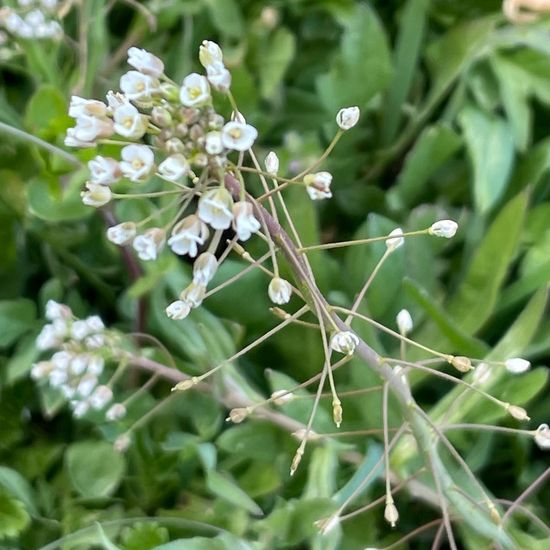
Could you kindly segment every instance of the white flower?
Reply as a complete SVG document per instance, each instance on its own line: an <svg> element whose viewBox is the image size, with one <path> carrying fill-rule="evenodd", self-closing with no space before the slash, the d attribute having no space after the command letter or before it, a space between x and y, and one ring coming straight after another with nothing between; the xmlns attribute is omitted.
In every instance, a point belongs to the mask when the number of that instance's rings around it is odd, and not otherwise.
<svg viewBox="0 0 550 550"><path fill-rule="evenodd" d="M126 104L115 109L113 114L114 124L114 129L116 133L128 139L140 139L146 132L148 125L148 121L146 117L140 113L136 107L130 104Z"/></svg>
<svg viewBox="0 0 550 550"><path fill-rule="evenodd" d="M159 174L165 179L171 181L177 181L189 173L190 167L185 157L181 154L175 154L168 157L159 165L158 170Z"/></svg>
<svg viewBox="0 0 550 550"><path fill-rule="evenodd" d="M194 263L193 268L193 281L198 284L208 285L216 273L218 267L218 263L216 258L213 253L205 252L198 257Z"/></svg>
<svg viewBox="0 0 550 550"><path fill-rule="evenodd" d="M59 346L60 342L58 337L54 329L53 325L48 324L43 327L36 340L36 346L38 350L42 351Z"/></svg>
<svg viewBox="0 0 550 550"><path fill-rule="evenodd" d="M265 159L265 167L267 172L272 175L277 175L279 168L279 159L277 155L274 151L268 153Z"/></svg>
<svg viewBox="0 0 550 550"><path fill-rule="evenodd" d="M125 245L129 243L133 240L136 235L137 228L135 222L124 222L117 225L109 227L107 230L107 236L108 240L117 245Z"/></svg>
<svg viewBox="0 0 550 550"><path fill-rule="evenodd" d="M85 346L89 349L98 349L103 347L106 342L106 337L102 334L93 334L95 335L88 336L85 340Z"/></svg>
<svg viewBox="0 0 550 550"><path fill-rule="evenodd" d="M429 234L433 235L438 237L451 238L455 235L458 228L458 224L452 220L441 220L434 223L428 230Z"/></svg>
<svg viewBox="0 0 550 550"><path fill-rule="evenodd" d="M107 112L111 113L118 108L124 106L131 105L129 99L123 94L119 92L114 92L111 90L107 92L106 96L108 107Z"/></svg>
<svg viewBox="0 0 550 550"><path fill-rule="evenodd" d="M48 361L40 361L40 362L33 364L31 370L31 377L35 380L39 380L44 378L49 375L52 369L52 364Z"/></svg>
<svg viewBox="0 0 550 550"><path fill-rule="evenodd" d="M78 142L87 143L92 143L97 139L110 137L114 131L112 119L102 118L90 115L81 115L76 120L76 127L67 130L67 138L71 137Z"/></svg>
<svg viewBox="0 0 550 550"><path fill-rule="evenodd" d="M199 49L199 60L203 67L206 69L214 63L218 63L223 61L223 54L221 49L218 44L212 41L207 40L203 40L202 44Z"/></svg>
<svg viewBox="0 0 550 550"><path fill-rule="evenodd" d="M58 338L63 339L67 336L68 330L68 328L67 319L55 319L52 323L53 329L55 334Z"/></svg>
<svg viewBox="0 0 550 550"><path fill-rule="evenodd" d="M397 228L391 231L386 241L386 246L389 251L393 251L397 249L403 245L404 241L403 232L401 228Z"/></svg>
<svg viewBox="0 0 550 550"><path fill-rule="evenodd" d="M64 139L64 144L68 147L91 148L96 147L96 144L92 141L83 141L77 138L75 132L76 129L74 128L67 128L66 135Z"/></svg>
<svg viewBox="0 0 550 550"><path fill-rule="evenodd" d="M184 301L180 300L176 300L167 306L165 310L167 317L174 320L180 320L185 318L189 315L190 307L188 303Z"/></svg>
<svg viewBox="0 0 550 550"><path fill-rule="evenodd" d="M525 359L519 358L511 358L507 360L506 359L505 364L506 368L509 372L514 374L518 374L522 373L526 371L531 367L531 363Z"/></svg>
<svg viewBox="0 0 550 550"><path fill-rule="evenodd" d="M288 303L290 300L292 292L292 288L289 282L283 279L278 277L274 277L271 281L268 288L268 295L272 302L276 304L281 305Z"/></svg>
<svg viewBox="0 0 550 550"><path fill-rule="evenodd" d="M72 375L78 376L82 375L87 369L90 357L86 354L80 354L73 357L73 358L70 362L70 371Z"/></svg>
<svg viewBox="0 0 550 550"><path fill-rule="evenodd" d="M92 183L104 185L108 185L114 183L119 180L120 176L119 164L115 159L98 155L93 159L88 162L88 166L90 173Z"/></svg>
<svg viewBox="0 0 550 550"><path fill-rule="evenodd" d="M126 414L126 408L123 404L117 403L111 406L107 411L105 415L107 420L114 421L123 418Z"/></svg>
<svg viewBox="0 0 550 550"><path fill-rule="evenodd" d="M336 121L339 127L343 130L348 130L356 125L359 119L360 113L360 109L356 106L344 108L338 112L336 117Z"/></svg>
<svg viewBox="0 0 550 550"><path fill-rule="evenodd" d="M217 131L212 131L207 133L205 137L205 149L208 154L213 155L217 155L223 152L223 145L222 141L221 132Z"/></svg>
<svg viewBox="0 0 550 550"><path fill-rule="evenodd" d="M153 168L154 162L154 153L148 146L144 145L133 144L124 147L121 151L122 160L120 163L120 168L125 177L134 182L140 182L146 179L150 174Z"/></svg>
<svg viewBox="0 0 550 550"><path fill-rule="evenodd" d="M413 328L413 321L411 316L408 310L404 309L399 311L396 317L396 321L400 334L405 336L411 332Z"/></svg>
<svg viewBox="0 0 550 550"><path fill-rule="evenodd" d="M329 172L323 171L313 174L309 174L304 177L304 182L306 186L306 189L311 200L320 200L333 197L330 190L330 186L332 182L332 176Z"/></svg>
<svg viewBox="0 0 550 550"><path fill-rule="evenodd" d="M233 201L229 192L222 185L214 189L205 192L200 199L198 205L198 216L206 223L216 230L229 228L233 217L232 209Z"/></svg>
<svg viewBox="0 0 550 550"><path fill-rule="evenodd" d="M191 308L196 308L200 306L204 298L206 291L206 286L202 284L192 281L189 286L184 289L180 294L180 300L187 303Z"/></svg>
<svg viewBox="0 0 550 550"><path fill-rule="evenodd" d="M136 237L133 242L133 247L141 260L148 261L156 260L166 241L165 231L160 228L151 228L143 234Z"/></svg>
<svg viewBox="0 0 550 550"><path fill-rule="evenodd" d="M159 91L160 84L157 79L137 71L132 70L123 75L120 79L120 88L125 95L130 100L134 100L142 102L148 102L153 94Z"/></svg>
<svg viewBox="0 0 550 550"><path fill-rule="evenodd" d="M64 351L59 351L53 354L51 358L51 362L54 368L61 370L67 370L74 356L72 353L62 350Z"/></svg>
<svg viewBox="0 0 550 550"><path fill-rule="evenodd" d="M176 224L173 229L170 237L167 243L175 254L182 255L189 254L190 257L195 257L198 252L198 246L204 244L209 235L209 231L207 225L203 222L194 214L186 217Z"/></svg>
<svg viewBox="0 0 550 550"><path fill-rule="evenodd" d="M106 204L110 201L112 197L112 193L109 187L107 186L91 182L86 183L86 190L81 193L82 202L86 205L96 207L100 207Z"/></svg>
<svg viewBox="0 0 550 550"><path fill-rule="evenodd" d="M252 233L256 233L260 230L261 226L260 222L253 216L253 205L246 201L238 201L233 206L233 228L237 235L239 240L243 241L247 240L251 237Z"/></svg>
<svg viewBox="0 0 550 550"><path fill-rule="evenodd" d="M71 402L71 404L75 418L81 418L88 412L89 408L89 403L85 401L78 401L74 400L76 401Z"/></svg>
<svg viewBox="0 0 550 550"><path fill-rule="evenodd" d="M78 96L72 96L70 100L69 111L68 113L70 117L77 119L86 115L99 118L103 118L107 116L107 105L101 101L82 98Z"/></svg>
<svg viewBox="0 0 550 550"><path fill-rule="evenodd" d="M77 320L72 323L71 329L71 337L76 340L80 341L90 334L89 328L87 323L83 320Z"/></svg>
<svg viewBox="0 0 550 550"><path fill-rule="evenodd" d="M50 385L56 388L62 387L68 380L68 375L67 371L59 369L53 369L50 373L48 378Z"/></svg>
<svg viewBox="0 0 550 550"><path fill-rule="evenodd" d="M99 410L103 409L113 398L113 393L110 387L106 385L99 385L95 390L91 396L89 400L90 404L94 409Z"/></svg>
<svg viewBox="0 0 550 550"><path fill-rule="evenodd" d="M85 374L81 379L76 389L77 393L82 397L85 398L89 396L95 388L97 384L97 378L93 375L89 374Z"/></svg>
<svg viewBox="0 0 550 550"><path fill-rule="evenodd" d="M45 315L46 319L53 321L57 319L70 319L72 315L71 309L67 306L50 299L46 302Z"/></svg>
<svg viewBox="0 0 550 550"><path fill-rule="evenodd" d="M105 363L102 357L98 355L89 355L88 360L87 368L87 372L91 374L96 376L100 376L103 371Z"/></svg>
<svg viewBox="0 0 550 550"><path fill-rule="evenodd" d="M180 100L183 105L187 107L195 107L200 106L206 103L210 100L210 91L208 81L205 77L196 73L190 73L183 81L180 91Z"/></svg>
<svg viewBox="0 0 550 550"><path fill-rule="evenodd" d="M354 353L355 347L359 344L359 340L357 336L350 331L340 331L335 333L331 336L330 343L330 348L335 351L348 355L352 355Z"/></svg>
<svg viewBox="0 0 550 550"><path fill-rule="evenodd" d="M258 135L257 130L252 126L248 124L236 121L232 121L225 124L222 130L222 142L225 147L232 150L245 151L251 148Z"/></svg>
<svg viewBox="0 0 550 550"><path fill-rule="evenodd" d="M106 328L101 318L97 315L93 315L86 318L85 321L91 334L92 333L102 332Z"/></svg>
<svg viewBox="0 0 550 550"><path fill-rule="evenodd" d="M217 90L221 92L227 92L231 85L231 75L230 73L222 62L214 62L206 68L208 80L213 87Z"/></svg>
<svg viewBox="0 0 550 550"><path fill-rule="evenodd" d="M128 64L132 66L140 72L156 78L160 77L164 71L164 63L157 57L144 49L140 49L132 46L128 51Z"/></svg>
<svg viewBox="0 0 550 550"><path fill-rule="evenodd" d="M122 453L126 451L130 445L131 443L131 438L127 433L120 435L115 441L113 445L114 448L117 452Z"/></svg>
<svg viewBox="0 0 550 550"><path fill-rule="evenodd" d="M534 436L534 439L536 443L541 449L546 450L550 449L550 429L548 424L541 424L537 429Z"/></svg>

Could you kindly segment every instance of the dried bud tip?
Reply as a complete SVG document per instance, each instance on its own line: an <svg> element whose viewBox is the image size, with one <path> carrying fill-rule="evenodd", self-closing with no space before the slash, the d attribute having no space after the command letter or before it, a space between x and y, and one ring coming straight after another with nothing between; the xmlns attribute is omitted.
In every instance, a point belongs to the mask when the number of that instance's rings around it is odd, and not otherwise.
<svg viewBox="0 0 550 550"><path fill-rule="evenodd" d="M282 309L278 307L274 307L270 308L270 310L275 316L284 320L285 320L292 316L289 313Z"/></svg>
<svg viewBox="0 0 550 550"><path fill-rule="evenodd" d="M452 358L450 361L451 365L459 371L465 373L473 369L473 367L469 358L464 356L457 356Z"/></svg>
<svg viewBox="0 0 550 550"><path fill-rule="evenodd" d="M195 378L191 378L191 379L184 380L180 382L173 387L171 391L185 391L191 388L196 384L196 380Z"/></svg>
<svg viewBox="0 0 550 550"><path fill-rule="evenodd" d="M518 406L512 405L507 405L506 409L509 414L516 419L520 421L530 420L530 418L527 414L526 410L523 408Z"/></svg>
<svg viewBox="0 0 550 550"><path fill-rule="evenodd" d="M399 514L397 508L393 502L388 502L385 507L384 516L385 520L390 524L393 529L399 519Z"/></svg>
<svg viewBox="0 0 550 550"><path fill-rule="evenodd" d="M304 452L304 443L302 443L298 448L293 458L290 470L290 474L292 477L297 470L297 469L302 459Z"/></svg>
<svg viewBox="0 0 550 550"><path fill-rule="evenodd" d="M235 408L230 411L229 416L226 420L232 422L236 424L240 423L246 419L250 412L248 408Z"/></svg>
<svg viewBox="0 0 550 550"><path fill-rule="evenodd" d="M294 398L294 394L285 390L278 390L273 392L270 398L276 405L280 406L285 404L289 402Z"/></svg>
<svg viewBox="0 0 550 550"><path fill-rule="evenodd" d="M488 506L491 520L496 524L499 525L501 522L501 517L496 507L492 502L487 502Z"/></svg>
<svg viewBox="0 0 550 550"><path fill-rule="evenodd" d="M340 400L334 400L332 404L333 406L333 419L335 423L337 428L339 428L342 422L342 417L343 411Z"/></svg>

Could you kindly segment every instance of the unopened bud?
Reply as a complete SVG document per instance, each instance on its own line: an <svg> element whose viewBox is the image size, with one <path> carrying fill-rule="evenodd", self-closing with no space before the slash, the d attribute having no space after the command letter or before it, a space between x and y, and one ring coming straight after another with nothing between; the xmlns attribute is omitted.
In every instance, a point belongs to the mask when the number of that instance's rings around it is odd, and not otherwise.
<svg viewBox="0 0 550 550"><path fill-rule="evenodd" d="M515 374L519 374L524 372L528 370L531 366L530 362L524 359L520 358L511 358L505 361L505 366L507 370L511 373Z"/></svg>
<svg viewBox="0 0 550 550"><path fill-rule="evenodd" d="M451 365L459 371L465 373L473 369L471 362L469 358L464 356L455 356L450 360Z"/></svg>
<svg viewBox="0 0 550 550"><path fill-rule="evenodd" d="M154 106L151 112L151 121L157 126L163 128L169 126L172 122L172 117L170 113L166 108L158 106Z"/></svg>
<svg viewBox="0 0 550 550"><path fill-rule="evenodd" d="M489 509L489 513L490 517L493 522L494 523L498 525L501 523L501 517L496 507L493 503L489 501L487 505Z"/></svg>
<svg viewBox="0 0 550 550"><path fill-rule="evenodd" d="M509 414L514 418L520 421L529 420L530 420L530 418L527 414L526 410L523 408L518 406L512 405L508 405L506 409Z"/></svg>
<svg viewBox="0 0 550 550"><path fill-rule="evenodd" d="M403 309L399 311L396 317L396 321L399 331L401 335L405 336L411 332L413 328L413 321L411 316L408 310Z"/></svg>
<svg viewBox="0 0 550 550"><path fill-rule="evenodd" d="M278 157L274 151L268 153L265 159L265 166L266 170L269 174L276 175L279 169L279 161Z"/></svg>
<svg viewBox="0 0 550 550"><path fill-rule="evenodd" d="M393 501L391 501L386 503L384 513L384 517L386 521L390 524L392 528L395 526L399 518L399 514L397 509Z"/></svg>
<svg viewBox="0 0 550 550"><path fill-rule="evenodd" d="M278 307L274 307L270 308L270 310L274 315L281 319L285 320L291 317L289 313L282 309Z"/></svg>
<svg viewBox="0 0 550 550"><path fill-rule="evenodd" d="M196 378L192 377L194 378L187 379L180 382L173 387L171 391L185 391L193 387L197 382Z"/></svg>
<svg viewBox="0 0 550 550"><path fill-rule="evenodd" d="M332 404L333 406L333 419L337 427L338 428L339 428L342 422L342 418L343 410L341 404L341 402L337 399L335 399Z"/></svg>
<svg viewBox="0 0 550 550"><path fill-rule="evenodd" d="M440 237L447 238L451 238L455 235L458 228L458 224L452 220L441 220L436 222L428 229L428 233L435 236Z"/></svg>
<svg viewBox="0 0 550 550"><path fill-rule="evenodd" d="M169 83L161 83L160 88L161 94L170 102L179 102L180 92L179 87Z"/></svg>
<svg viewBox="0 0 550 550"><path fill-rule="evenodd" d="M235 408L230 411L229 416L227 420L228 420L236 424L240 423L245 420L248 416L250 412L248 408Z"/></svg>
<svg viewBox="0 0 550 550"><path fill-rule="evenodd" d="M183 143L180 139L174 137L167 140L164 147L168 154L180 154L185 151L185 147Z"/></svg>
<svg viewBox="0 0 550 550"><path fill-rule="evenodd" d="M293 476L297 469L301 461L304 454L305 442L302 442L298 448L293 458L291 465L290 471L290 475Z"/></svg>
<svg viewBox="0 0 550 550"><path fill-rule="evenodd" d="M276 405L281 406L289 402L294 398L294 394L285 390L278 390L272 393L271 398Z"/></svg>
<svg viewBox="0 0 550 550"><path fill-rule="evenodd" d="M543 450L550 450L550 430L549 425L545 423L540 425L534 433L534 439L537 445Z"/></svg>

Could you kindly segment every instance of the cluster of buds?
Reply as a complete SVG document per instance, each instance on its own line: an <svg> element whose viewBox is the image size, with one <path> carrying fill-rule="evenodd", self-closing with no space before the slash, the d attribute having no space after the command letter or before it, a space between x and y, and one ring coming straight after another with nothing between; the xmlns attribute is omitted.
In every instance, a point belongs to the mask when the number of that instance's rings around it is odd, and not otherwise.
<svg viewBox="0 0 550 550"><path fill-rule="evenodd" d="M18 4L17 8L7 7L0 8L0 27L2 27L14 37L20 39L52 39L59 40L63 35L63 30L58 20L58 0L18 0Z"/></svg>
<svg viewBox="0 0 550 550"><path fill-rule="evenodd" d="M36 340L36 346L39 351L54 353L47 359L34 364L31 371L32 378L38 381L46 381L50 386L58 389L68 401L75 417L80 418L91 410L101 411L110 405L105 414L107 420L116 420L123 417L126 412L124 405L117 403L113 404L113 391L109 385L101 383L106 361L111 358L110 348L115 336L106 329L101 319L97 316L91 316L85 319L77 319L68 306L49 300L46 306L46 317L50 322L44 326Z"/></svg>

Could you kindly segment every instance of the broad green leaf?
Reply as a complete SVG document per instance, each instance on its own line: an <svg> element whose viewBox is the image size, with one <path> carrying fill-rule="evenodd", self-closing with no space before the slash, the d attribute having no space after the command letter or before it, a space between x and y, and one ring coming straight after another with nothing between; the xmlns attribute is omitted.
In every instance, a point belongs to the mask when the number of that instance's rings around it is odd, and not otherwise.
<svg viewBox="0 0 550 550"><path fill-rule="evenodd" d="M122 479L125 469L125 461L122 455L114 449L112 445L104 441L82 441L70 445L66 453L66 466L73 488L82 496L86 498L98 498L110 496L116 490Z"/></svg>
<svg viewBox="0 0 550 550"><path fill-rule="evenodd" d="M243 424L232 427L224 431L217 440L217 444L220 449L232 454L245 458L268 461L276 454L278 446L278 437L275 428L270 424L263 422L248 422Z"/></svg>
<svg viewBox="0 0 550 550"><path fill-rule="evenodd" d="M28 375L32 367L33 363L37 360L40 353L35 346L35 335L29 335L19 341L15 352L5 366L6 380L6 384L12 384L15 382Z"/></svg>
<svg viewBox="0 0 550 550"><path fill-rule="evenodd" d="M208 470L207 475L206 484L209 491L230 503L238 507L243 508L253 515L258 516L263 516L263 510L226 474L223 474L214 470Z"/></svg>
<svg viewBox="0 0 550 550"><path fill-rule="evenodd" d="M64 131L66 127L70 126L72 120L67 114L67 104L64 96L56 87L49 85L43 85L34 94L27 105L25 116L25 126L33 133L37 133L45 137L56 137L57 133Z"/></svg>
<svg viewBox="0 0 550 550"><path fill-rule="evenodd" d="M17 300L8 300L0 301L0 348L10 347L16 340L35 326L36 318L36 305L30 300L21 298Z"/></svg>
<svg viewBox="0 0 550 550"><path fill-rule="evenodd" d="M445 125L437 125L428 127L421 133L413 147L406 157L404 167L401 171L396 183L390 190L387 196L388 204L395 209L407 208L413 204L426 193L426 185L434 173L460 148L462 140L452 129Z"/></svg>
<svg viewBox="0 0 550 550"><path fill-rule="evenodd" d="M268 39L264 53L261 57L261 63L259 67L259 73L261 93L262 97L266 99L271 99L276 91L277 87L281 82L289 65L293 58L295 53L295 45L296 41L293 33L287 27L279 27Z"/></svg>
<svg viewBox="0 0 550 550"><path fill-rule="evenodd" d="M392 70L389 50L386 36L382 24L373 9L365 4L358 3L350 14L343 21L344 30L340 50L333 62L329 72L318 77L316 84L324 107L330 112L336 114L338 110L344 106L356 105L363 107L377 94L385 89L389 82Z"/></svg>
<svg viewBox="0 0 550 550"><path fill-rule="evenodd" d="M23 503L4 491L0 491L0 540L6 537L12 538L15 537L25 529L30 522L30 518Z"/></svg>
<svg viewBox="0 0 550 550"><path fill-rule="evenodd" d="M503 195L509 182L514 159L514 146L512 134L507 123L498 116L490 115L474 107L470 106L463 109L459 117L460 123L463 129L467 148L472 166L473 178L473 195L476 208L481 214L485 214L495 206Z"/></svg>
<svg viewBox="0 0 550 550"><path fill-rule="evenodd" d="M458 289L446 308L449 315L466 334L473 334L479 330L490 316L493 311L497 301L498 294L515 256L524 221L528 197L524 192L508 202L491 225L469 264L467 272Z"/></svg>

